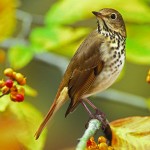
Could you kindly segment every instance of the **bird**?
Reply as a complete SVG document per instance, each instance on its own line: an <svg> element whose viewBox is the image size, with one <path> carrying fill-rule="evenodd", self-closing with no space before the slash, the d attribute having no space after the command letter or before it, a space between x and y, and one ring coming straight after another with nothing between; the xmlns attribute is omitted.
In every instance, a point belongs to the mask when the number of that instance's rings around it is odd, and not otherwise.
<svg viewBox="0 0 150 150"><path fill-rule="evenodd" d="M87 98L92 95L105 90L113 84L119 75L124 65L125 61L125 54L126 36L127 38L125 24L122 16L117 10L110 8L104 8L99 11L91 11L96 16L97 24L97 28L89 34L81 44L70 61L70 62L66 70L58 88L55 98L50 108L43 121L40 125L38 129L35 134L35 138L38 139L41 133L49 120L51 120L54 115L64 103L70 100L70 103L66 111L65 118L69 113L73 112L80 103L88 102L91 106L95 107Z"/></svg>

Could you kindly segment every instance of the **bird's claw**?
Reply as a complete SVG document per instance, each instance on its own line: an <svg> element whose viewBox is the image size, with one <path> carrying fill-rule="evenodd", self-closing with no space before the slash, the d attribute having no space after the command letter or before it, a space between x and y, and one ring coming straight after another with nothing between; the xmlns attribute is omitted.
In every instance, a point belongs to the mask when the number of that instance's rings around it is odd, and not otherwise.
<svg viewBox="0 0 150 150"><path fill-rule="evenodd" d="M112 134L110 126L105 114L101 111L98 109L97 109L94 111L96 112L91 114L89 119L85 126L86 126L87 129L88 124L91 119L96 119L100 121L102 125L101 124L101 128L103 132L106 136L106 138L107 138L109 142L111 142L112 136Z"/></svg>

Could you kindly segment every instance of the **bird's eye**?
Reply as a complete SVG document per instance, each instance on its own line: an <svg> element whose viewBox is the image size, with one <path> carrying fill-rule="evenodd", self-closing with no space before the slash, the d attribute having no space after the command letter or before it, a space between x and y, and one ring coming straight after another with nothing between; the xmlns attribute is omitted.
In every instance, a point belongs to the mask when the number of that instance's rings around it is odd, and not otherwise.
<svg viewBox="0 0 150 150"><path fill-rule="evenodd" d="M114 13L112 13L110 17L111 17L111 19L115 20L117 17L118 16Z"/></svg>

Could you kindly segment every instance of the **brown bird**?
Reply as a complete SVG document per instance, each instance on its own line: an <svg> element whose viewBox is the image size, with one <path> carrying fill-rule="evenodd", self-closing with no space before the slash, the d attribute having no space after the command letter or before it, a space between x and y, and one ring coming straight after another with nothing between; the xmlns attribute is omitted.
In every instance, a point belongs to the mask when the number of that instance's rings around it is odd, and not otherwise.
<svg viewBox="0 0 150 150"><path fill-rule="evenodd" d="M96 16L97 20L98 28L91 33L83 42L78 49L75 54L72 58L67 68L59 87L55 98L53 103L35 135L37 140L43 129L49 120L56 112L69 98L71 101L65 115L66 116L71 112L73 112L79 103L86 101L86 102L91 103L86 99L90 96L98 92L100 92L108 88L116 80L120 73L123 67L125 60L125 49L126 31L124 22L122 17L120 13L113 9L108 8L104 8L98 12L94 11L92 13Z"/></svg>

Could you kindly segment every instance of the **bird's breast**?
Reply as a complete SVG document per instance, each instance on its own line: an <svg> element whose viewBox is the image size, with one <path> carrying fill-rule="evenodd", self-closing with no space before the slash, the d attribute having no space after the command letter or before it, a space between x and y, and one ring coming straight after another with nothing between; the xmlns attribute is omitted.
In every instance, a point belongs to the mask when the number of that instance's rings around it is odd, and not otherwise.
<svg viewBox="0 0 150 150"><path fill-rule="evenodd" d="M105 44L100 47L101 54L101 58L104 62L104 66L102 70L98 76L96 78L94 82L91 86L87 93L83 96L86 97L87 97L94 94L98 92L100 92L106 89L112 85L118 77L124 65L125 59L125 50L124 43L122 42L113 42L109 44Z"/></svg>

